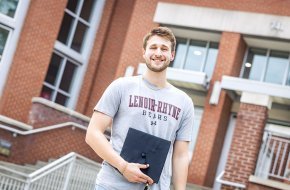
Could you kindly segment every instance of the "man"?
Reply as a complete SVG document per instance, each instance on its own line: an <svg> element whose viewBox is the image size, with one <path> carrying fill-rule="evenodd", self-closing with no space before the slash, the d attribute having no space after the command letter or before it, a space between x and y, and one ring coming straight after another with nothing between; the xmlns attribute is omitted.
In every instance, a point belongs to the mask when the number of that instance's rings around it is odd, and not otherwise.
<svg viewBox="0 0 290 190"><path fill-rule="evenodd" d="M192 101L185 93L179 90L167 82L166 77L166 70L170 63L174 59L176 40L171 30L165 27L158 27L153 29L144 37L143 44L143 56L146 62L147 68L143 76L137 76L120 78L114 81L106 90L96 106L87 130L86 141L99 156L104 160L101 170L98 175L96 189L101 190L109 190L113 189L120 190L143 190L146 183L150 184L150 189L155 190L169 190L171 179L175 190L185 190L187 178L189 160L188 155L188 145L192 135L194 109ZM152 179L140 170L151 166L138 163L129 163L123 159L120 155L128 130L130 127L167 140L172 142L158 183L154 183ZM112 127L111 139L109 143L104 135L104 132L108 126Z"/></svg>

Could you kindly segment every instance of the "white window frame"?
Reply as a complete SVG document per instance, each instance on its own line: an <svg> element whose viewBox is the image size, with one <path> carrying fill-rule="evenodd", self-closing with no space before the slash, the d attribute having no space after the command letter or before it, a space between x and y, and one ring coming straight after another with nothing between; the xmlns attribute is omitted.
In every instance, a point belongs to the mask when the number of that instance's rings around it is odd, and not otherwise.
<svg viewBox="0 0 290 190"><path fill-rule="evenodd" d="M71 93L69 92L63 91L65 90L60 89L60 85L65 68L68 61L75 65L76 67L75 73L76 72L77 72L79 65L78 63L66 56L56 51L53 52L53 53L61 57L62 59L58 74L57 74L56 78L55 85L53 85L45 81L44 81L43 85L46 87L50 88L53 92L52 94L51 101L55 102L58 93L59 93L66 96L68 99L68 101L71 97Z"/></svg>
<svg viewBox="0 0 290 190"><path fill-rule="evenodd" d="M209 46L210 43L216 43L220 44L221 37L221 33L208 31L204 30L184 29L185 28L171 27L169 25L169 27L172 31L175 34L176 38L182 38L187 40L187 48L189 48L190 44L190 40L203 41L207 42L206 50L206 54L208 54ZM180 67L170 67L173 68L185 70L185 69L182 68L184 67L188 51L187 50L184 59L183 57L183 62ZM204 72L205 66L205 62L208 55L204 55L207 56L204 58L203 63L199 71L194 71L195 72L199 72L206 73ZM207 77L207 81L210 81L211 77L210 79L208 75ZM190 70L188 71L192 71L193 70Z"/></svg>
<svg viewBox="0 0 290 190"><path fill-rule="evenodd" d="M176 68L185 70L189 70L184 68L186 61L188 53L188 49L190 48L190 41L201 41L206 42L206 46L204 48L206 49L205 56L204 56L202 61L201 66L198 72L205 72L204 70L206 65L206 61L208 57L209 47L210 49L210 43L218 43L219 45L219 42L215 42L206 40L202 40L189 38L186 38L178 36L177 38L181 38L186 40L186 51L181 63L180 67L173 67L171 68Z"/></svg>
<svg viewBox="0 0 290 190"><path fill-rule="evenodd" d="M9 33L3 53L0 64L0 98L2 95L9 72L12 62L18 43L18 42L27 12L29 8L30 2L30 0L19 0L15 14L13 18L1 13L0 14L0 24L6 26L6 28L9 28Z"/></svg>
<svg viewBox="0 0 290 190"><path fill-rule="evenodd" d="M270 52L273 51L285 51L289 53L288 60L288 62L285 73L284 74L282 84L278 84L276 85L288 86L286 85L288 74L289 74L290 66L290 51L288 50L282 50L270 49L268 48L248 46L244 57L243 63L240 74L240 78L244 78L243 77L245 70L245 64L246 64L249 52L249 51L251 48L264 49L266 50L266 60L265 67L262 72L262 75L261 75L259 80L253 80L255 81L259 81L265 83L275 84L277 83L266 82L265 80L267 69L269 64ZM253 79L245 78L244 79L252 80Z"/></svg>
<svg viewBox="0 0 290 190"><path fill-rule="evenodd" d="M83 42L83 47L84 47L80 53L70 48L70 42L68 46L64 44L63 43L56 40L54 47L54 49L62 54L62 56L66 56L71 58L75 63L78 63L78 68L76 68L76 71L74 77L77 77L71 85L70 97L68 100L66 107L73 109L75 109L80 92L82 84L88 64L93 47L94 43L100 23L104 7L106 0L96 0L95 4L94 2L94 7L92 8L91 19L86 35ZM65 12L70 12L70 14L75 14L70 11L66 9ZM82 20L82 22L84 22L89 23L81 18L78 20ZM72 30L75 30L77 23L76 21L74 25L75 28ZM80 0L81 5L85 0ZM68 40L72 41L72 39Z"/></svg>

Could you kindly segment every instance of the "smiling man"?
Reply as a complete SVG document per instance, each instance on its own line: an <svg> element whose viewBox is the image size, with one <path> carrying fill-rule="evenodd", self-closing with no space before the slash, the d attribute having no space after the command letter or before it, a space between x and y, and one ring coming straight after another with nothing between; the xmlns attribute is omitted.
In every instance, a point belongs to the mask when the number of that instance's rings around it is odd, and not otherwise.
<svg viewBox="0 0 290 190"><path fill-rule="evenodd" d="M146 62L147 68L145 72L142 76L138 76L119 78L110 84L99 101L96 106L87 130L86 141L99 156L104 159L101 170L98 175L96 183L96 190L143 190L146 183L149 184L151 190L168 190L172 181L175 190L185 190L187 178L189 160L188 155L188 145L192 135L194 108L192 101L184 92L176 88L167 81L166 76L166 71L171 61L173 61L175 53L176 40L171 30L165 27L158 27L153 29L144 37L143 44L143 57ZM151 166L145 164L128 162L120 156L129 128L135 129L165 140L170 141L170 146L159 181L155 182L148 176L144 174L141 170ZM103 133L109 125L112 129L110 142L109 143Z"/></svg>

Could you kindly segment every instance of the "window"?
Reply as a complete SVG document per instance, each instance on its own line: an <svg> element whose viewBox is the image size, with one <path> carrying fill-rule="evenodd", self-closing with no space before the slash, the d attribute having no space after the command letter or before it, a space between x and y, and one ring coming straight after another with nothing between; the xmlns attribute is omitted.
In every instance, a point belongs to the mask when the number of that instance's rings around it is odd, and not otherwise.
<svg viewBox="0 0 290 190"><path fill-rule="evenodd" d="M42 90L41 95L41 97L43 97L50 100L60 104L62 105L66 105L67 101L70 97L71 87L72 82L73 84L74 76L75 72L76 74L77 65L75 62L60 54L56 52L52 54L52 56L48 70Z"/></svg>
<svg viewBox="0 0 290 190"><path fill-rule="evenodd" d="M175 59L171 64L170 66L175 68L179 68L187 70L191 70L195 71L204 72L207 74L208 78L211 78L215 65L218 52L218 43L215 42L203 41L188 39L181 38L177 38L176 51Z"/></svg>
<svg viewBox="0 0 290 190"><path fill-rule="evenodd" d="M242 77L248 79L265 82L278 84L285 85L290 85L290 78L289 80L290 75L289 66L290 68L289 56L290 56L289 52L272 50L268 49L254 48L249 48L244 66L243 71Z"/></svg>
<svg viewBox="0 0 290 190"><path fill-rule="evenodd" d="M11 29L8 28L2 25L0 25L0 61L1 61L4 50L9 34Z"/></svg>
<svg viewBox="0 0 290 190"><path fill-rule="evenodd" d="M1 0L0 3L0 13L1 13L12 18L14 18L15 13L18 5L18 1L20 0Z"/></svg>
<svg viewBox="0 0 290 190"><path fill-rule="evenodd" d="M43 85L40 96L47 99L67 107L72 108L74 107L78 94L88 61L94 40L104 4L105 0L69 0L64 11L64 14L58 35L51 58L50 62Z"/></svg>
<svg viewBox="0 0 290 190"><path fill-rule="evenodd" d="M22 0L24 1L16 0L0 0L0 97L3 92L13 59L16 49L21 31L29 6L30 1Z"/></svg>
<svg viewBox="0 0 290 190"><path fill-rule="evenodd" d="M60 31L57 40L61 42L72 49L78 52L81 52L84 43L84 39L88 29L90 26L90 21L92 9L93 5L95 1L93 0L70 0L67 5L63 19Z"/></svg>

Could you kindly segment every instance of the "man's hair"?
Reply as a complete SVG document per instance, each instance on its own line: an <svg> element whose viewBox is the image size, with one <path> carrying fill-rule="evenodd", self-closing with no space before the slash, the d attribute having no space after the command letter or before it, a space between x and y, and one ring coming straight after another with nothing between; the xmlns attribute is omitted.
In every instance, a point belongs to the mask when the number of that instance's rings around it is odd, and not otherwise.
<svg viewBox="0 0 290 190"><path fill-rule="evenodd" d="M153 28L148 34L147 33L143 39L143 48L145 51L147 44L148 40L153 36L158 36L168 39L171 43L171 50L172 52L175 51L176 41L176 39L173 33L169 28L165 27L155 27L157 28Z"/></svg>

